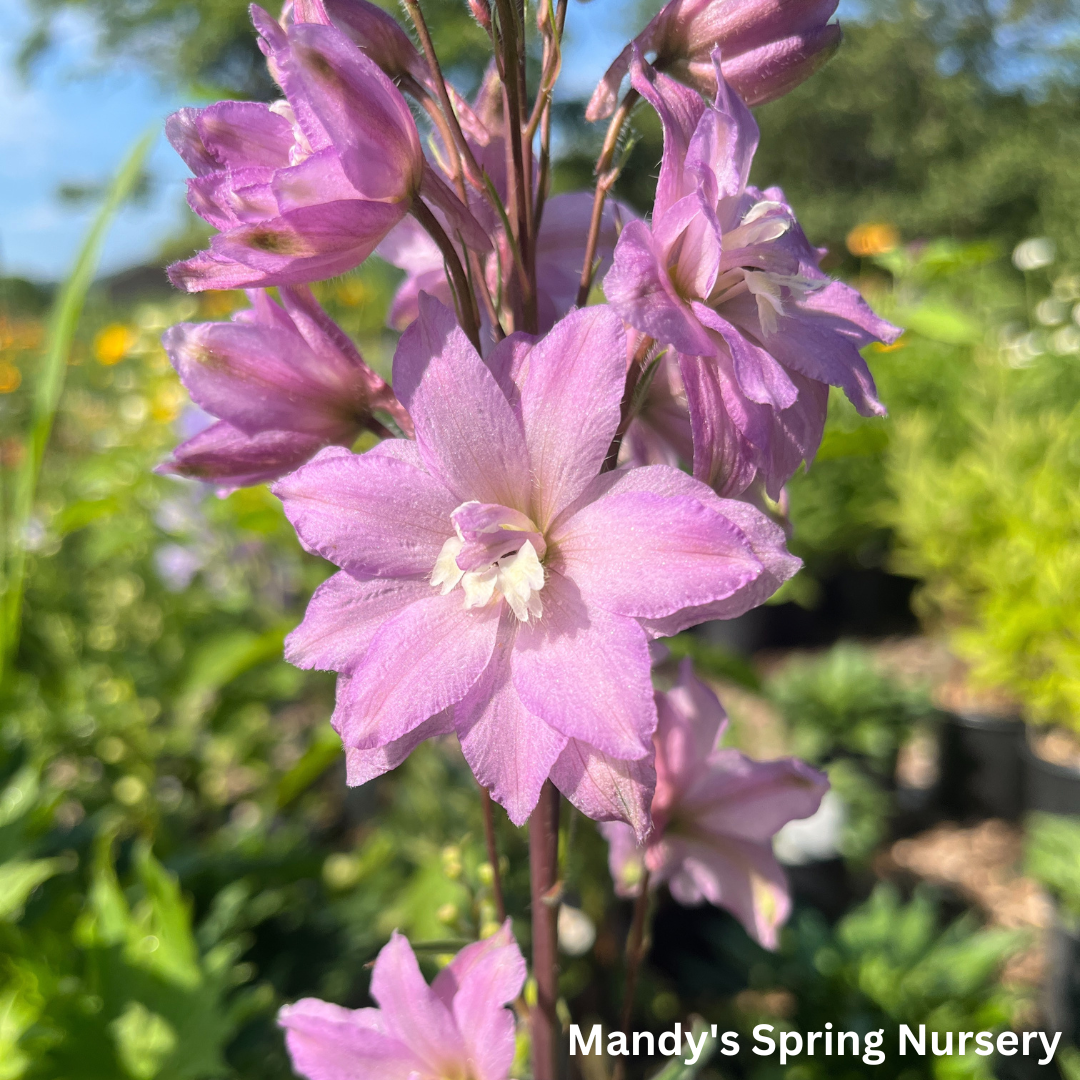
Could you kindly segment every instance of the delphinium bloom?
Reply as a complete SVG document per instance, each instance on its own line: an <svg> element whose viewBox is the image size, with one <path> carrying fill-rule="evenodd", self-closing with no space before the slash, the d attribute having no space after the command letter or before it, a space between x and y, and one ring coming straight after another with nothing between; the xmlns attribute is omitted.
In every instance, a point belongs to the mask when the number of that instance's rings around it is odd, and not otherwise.
<svg viewBox="0 0 1080 1080"><path fill-rule="evenodd" d="M377 409L386 412L409 434L412 424L385 382L366 364L351 341L320 306L307 287L283 287L280 306L263 290L250 290L251 307L235 313L231 322L183 323L171 327L162 338L166 351L195 403L219 420L179 445L158 471L214 482L222 491L277 478L298 467L326 445L351 445L365 428L385 434L387 429L372 415Z"/></svg>
<svg viewBox="0 0 1080 1080"><path fill-rule="evenodd" d="M402 337L394 362L394 389L415 425L416 441L388 440L362 456L331 447L274 487L303 544L343 568L320 587L285 650L294 664L340 672L334 723L346 746L350 783L359 784L397 765L422 739L455 730L474 774L519 824L529 815L547 778L594 819L623 818L645 834L652 786L651 741L656 722L647 642L707 619L734 616L764 601L799 565L784 549L782 532L749 504L719 499L709 488L667 465L600 474L618 425L626 370L624 325L606 305L573 312L537 343L515 334L496 346L485 365L445 307L422 295L419 317Z"/></svg>
<svg viewBox="0 0 1080 1080"><path fill-rule="evenodd" d="M486 251L487 239L466 210L425 164L417 129L405 99L376 63L339 29L317 23L296 23L285 30L257 6L251 10L271 72L281 85L286 99L270 104L224 101L203 109L184 109L170 117L165 128L172 143L196 176L188 182L188 200L193 210L220 231L207 250L168 269L173 283L189 291L306 283L345 272L360 264L423 194L441 206L468 241Z"/></svg>
<svg viewBox="0 0 1080 1080"><path fill-rule="evenodd" d="M634 49L655 55L653 66L710 97L716 94L717 80L711 54L715 47L723 53L722 71L725 79L750 106L776 99L796 87L826 63L840 45L840 25L828 22L838 6L838 0L670 0L609 67L588 104L585 117L592 122L613 113L621 81L629 71Z"/></svg>
<svg viewBox="0 0 1080 1080"><path fill-rule="evenodd" d="M773 499L801 462L811 460L821 440L830 384L841 387L862 415L883 415L873 380L859 349L875 341L893 341L900 331L874 315L856 291L819 270L822 253L810 246L779 188L760 190L746 183L759 133L750 111L719 74L719 55L714 54L718 83L715 105L644 63L638 53L632 63L632 84L658 112L664 127L664 153L650 225L633 221L623 230L604 287L608 299L630 325L675 349L693 428L694 475L726 494L738 494L758 479Z"/></svg>
<svg viewBox="0 0 1080 1080"><path fill-rule="evenodd" d="M312 997L280 1009L278 1022L286 1031L286 1044L296 1072L308 1080L507 1080L515 1052L515 1016L506 1006L520 995L526 976L525 963L507 921L495 935L464 947L428 986L407 940L396 932L377 957L372 974L371 993L379 1007L351 1010Z"/></svg>
<svg viewBox="0 0 1080 1080"><path fill-rule="evenodd" d="M794 757L758 763L736 750L716 746L727 724L727 717L716 695L694 675L688 659L681 664L677 683L671 690L655 694L659 720L655 736L657 785L652 803L653 831L642 848L631 829L621 822L605 822L600 827L609 843L609 861L617 892L626 897L640 895L645 869L650 890L666 883L675 901L694 906L706 901L734 913L752 937L767 948L776 948L779 928L791 913L786 877L772 853L771 839L785 823L814 814L829 786L826 776Z"/></svg>

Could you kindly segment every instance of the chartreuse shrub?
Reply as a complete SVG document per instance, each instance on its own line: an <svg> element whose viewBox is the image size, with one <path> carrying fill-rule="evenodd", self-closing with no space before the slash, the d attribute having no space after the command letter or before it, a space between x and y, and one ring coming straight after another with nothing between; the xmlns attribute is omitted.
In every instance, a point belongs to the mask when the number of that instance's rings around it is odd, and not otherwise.
<svg viewBox="0 0 1080 1080"><path fill-rule="evenodd" d="M942 454L935 446L932 429L921 417L898 423L891 469L896 500L892 517L897 537L896 567L923 580L917 601L923 615L947 629L953 649L970 664L972 677L987 686L1003 688L1019 699L1031 721L1061 724L1080 732L1080 418L1067 400L1046 411L1021 412L1004 394L980 415L969 444L953 455Z"/></svg>

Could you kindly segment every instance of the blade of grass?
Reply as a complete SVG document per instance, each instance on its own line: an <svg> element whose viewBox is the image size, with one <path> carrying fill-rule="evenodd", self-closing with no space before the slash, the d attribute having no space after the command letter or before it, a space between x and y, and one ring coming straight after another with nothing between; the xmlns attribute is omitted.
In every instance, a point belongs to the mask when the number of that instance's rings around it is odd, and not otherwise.
<svg viewBox="0 0 1080 1080"><path fill-rule="evenodd" d="M26 567L26 531L32 512L39 475L65 380L67 364L87 294L95 276L104 240L115 216L132 191L140 175L145 158L157 136L156 127L138 140L120 167L82 245L71 272L59 290L49 317L43 360L33 391L26 450L15 478L10 518L0 538L3 575L0 585L0 687L4 684L9 664L13 662L20 631Z"/></svg>

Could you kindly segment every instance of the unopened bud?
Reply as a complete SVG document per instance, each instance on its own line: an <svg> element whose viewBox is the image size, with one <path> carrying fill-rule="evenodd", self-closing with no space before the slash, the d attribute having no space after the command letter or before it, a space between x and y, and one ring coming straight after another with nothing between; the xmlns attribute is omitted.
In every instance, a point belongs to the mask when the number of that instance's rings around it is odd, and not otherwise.
<svg viewBox="0 0 1080 1080"><path fill-rule="evenodd" d="M829 23L839 0L671 0L623 51L599 82L585 114L591 122L608 116L614 111L621 82L628 71L635 43L642 54L655 53L653 66L711 98L716 92L716 78L711 56L715 48L721 49L721 67L724 77L748 104L757 105L781 96L809 77L833 54L840 41L840 25Z"/></svg>

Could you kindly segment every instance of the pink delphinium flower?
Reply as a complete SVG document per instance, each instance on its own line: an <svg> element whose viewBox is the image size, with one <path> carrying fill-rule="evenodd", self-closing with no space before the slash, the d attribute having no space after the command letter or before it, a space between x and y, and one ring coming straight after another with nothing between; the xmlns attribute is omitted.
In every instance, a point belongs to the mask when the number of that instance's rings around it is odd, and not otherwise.
<svg viewBox="0 0 1080 1080"><path fill-rule="evenodd" d="M710 618L730 617L762 602L797 568L778 529L748 504L720 500L708 487L665 465L599 475L618 425L626 367L624 325L607 306L575 311L535 344L518 334L497 345L485 366L445 307L422 295L419 318L402 337L394 362L394 389L416 426L416 441L388 440L360 457L332 447L274 487L303 544L343 568L316 591L302 625L287 640L286 655L294 664L341 672L334 723L346 744L350 783L361 783L396 766L422 739L455 730L476 777L520 824L530 813L548 776L584 812L595 818L624 818L642 835L647 830L653 771L648 760L656 719L647 642Z"/></svg>
<svg viewBox="0 0 1080 1080"><path fill-rule="evenodd" d="M206 251L168 268L172 282L187 291L305 283L345 272L360 264L405 215L422 192L449 213L466 240L486 251L489 242L465 209L425 164L415 123L405 99L376 63L335 26L300 22L285 30L258 7L251 8L270 67L286 98L270 106L252 102L222 102L205 109L184 109L170 117L165 128L172 143L196 176L189 183L189 205L219 231Z"/></svg>
<svg viewBox="0 0 1080 1080"><path fill-rule="evenodd" d="M379 1007L352 1010L310 997L280 1009L278 1020L286 1032L286 1043L295 1070L308 1080L507 1080L515 1053L515 1017L506 1006L518 997L526 978L526 965L507 921L495 935L464 947L428 987L408 941L396 932L375 961L370 990Z"/></svg>
<svg viewBox="0 0 1080 1080"><path fill-rule="evenodd" d="M727 724L727 716L714 693L694 675L689 660L684 660L674 689L656 694L659 721L655 737L657 783L652 805L653 830L643 848L639 846L632 830L620 822L608 822L599 826L609 842L609 864L619 895L639 896L644 870L648 869L650 889L666 884L675 900L688 906L708 902L733 912L754 939L768 948L776 948L779 928L791 912L785 875L772 853L771 838L786 822L813 815L829 785L826 777L795 757L763 762L753 761L737 750L716 747Z"/></svg>
<svg viewBox="0 0 1080 1080"><path fill-rule="evenodd" d="M218 420L177 447L171 458L158 471L214 482L224 493L233 488L275 479L295 469L328 444L351 445L365 428L383 429L373 418L373 410L384 410L410 434L412 425L388 386L364 361L348 337L328 316L306 287L282 287L280 306L263 289L249 292L252 306L235 314L231 322L176 324L163 335L164 347L193 400Z"/></svg>
<svg viewBox="0 0 1080 1080"><path fill-rule="evenodd" d="M900 331L874 315L856 291L819 270L822 252L811 248L779 188L762 191L746 184L759 130L747 107L720 76L715 106L708 106L695 92L654 71L636 55L632 67L632 84L657 110L664 127L664 153L651 223L631 222L623 229L604 287L609 301L630 325L675 349L693 427L694 475L726 494L738 494L759 477L772 499L803 460L810 462L821 440L830 385L840 386L863 416L885 414L860 349L874 341L894 341Z"/></svg>
<svg viewBox="0 0 1080 1080"><path fill-rule="evenodd" d="M670 0L609 67L588 104L585 117L591 122L610 115L616 106L620 84L630 68L635 46L642 55L654 53L653 66L711 98L717 91L716 71L711 56L714 47L723 51L722 75L748 105L764 104L790 91L823 66L841 44L840 25L828 23L838 5L838 0Z"/></svg>

